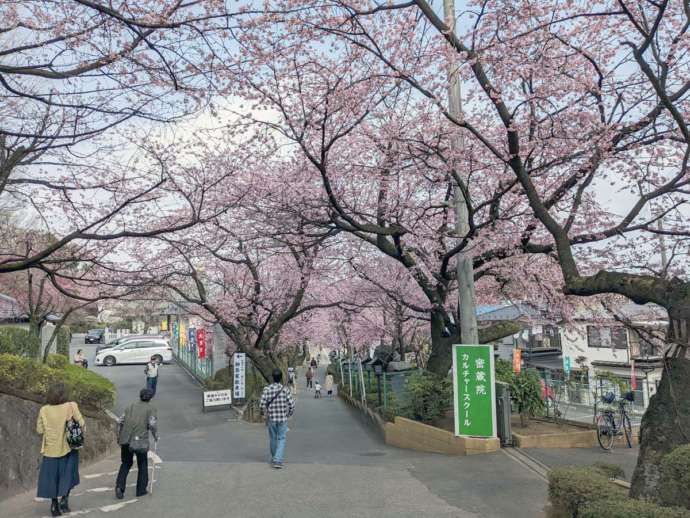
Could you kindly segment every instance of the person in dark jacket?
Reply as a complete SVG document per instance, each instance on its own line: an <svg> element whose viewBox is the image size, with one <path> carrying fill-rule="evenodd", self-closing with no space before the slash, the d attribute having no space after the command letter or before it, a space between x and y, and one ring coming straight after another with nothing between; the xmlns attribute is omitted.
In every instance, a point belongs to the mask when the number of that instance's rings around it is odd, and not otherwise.
<svg viewBox="0 0 690 518"><path fill-rule="evenodd" d="M149 448L149 431L153 435L154 440L158 441L157 416L157 410L150 402L154 393L148 388L140 390L140 401L131 404L120 419L119 424L118 442L121 446L121 463L116 482L116 497L121 500L124 496L127 476L133 464L133 459L136 455L138 469L136 489L136 496L139 497L147 494L148 478L148 462L147 455Z"/></svg>

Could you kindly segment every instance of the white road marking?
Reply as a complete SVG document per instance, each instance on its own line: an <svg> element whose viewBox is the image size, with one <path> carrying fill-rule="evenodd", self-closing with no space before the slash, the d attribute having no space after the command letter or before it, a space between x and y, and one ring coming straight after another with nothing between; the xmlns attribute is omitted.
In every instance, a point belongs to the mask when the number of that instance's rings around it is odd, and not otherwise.
<svg viewBox="0 0 690 518"><path fill-rule="evenodd" d="M130 504L138 501L136 498L118 503L95 508L90 508L78 510L73 511L63 515L66 516L76 516L89 514L95 511L99 511L107 513L119 510ZM46 516L42 518L50 518Z"/></svg>

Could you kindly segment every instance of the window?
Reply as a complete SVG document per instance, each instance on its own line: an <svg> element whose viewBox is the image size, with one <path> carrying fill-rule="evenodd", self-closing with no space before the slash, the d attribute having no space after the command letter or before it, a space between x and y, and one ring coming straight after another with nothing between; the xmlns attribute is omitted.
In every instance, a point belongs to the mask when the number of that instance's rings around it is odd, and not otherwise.
<svg viewBox="0 0 690 518"><path fill-rule="evenodd" d="M611 327L587 326L588 347L595 348L606 348L627 349L628 345L627 334L627 330L623 327Z"/></svg>

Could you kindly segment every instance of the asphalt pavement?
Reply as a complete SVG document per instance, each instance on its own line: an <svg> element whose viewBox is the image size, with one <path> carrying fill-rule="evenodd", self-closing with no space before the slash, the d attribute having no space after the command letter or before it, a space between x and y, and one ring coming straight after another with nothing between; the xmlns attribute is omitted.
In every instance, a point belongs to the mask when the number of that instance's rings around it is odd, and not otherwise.
<svg viewBox="0 0 690 518"><path fill-rule="evenodd" d="M154 403L158 408L161 438L157 452L162 462L158 465L154 495L136 499L130 487L123 501L114 499L114 478L119 459L112 457L82 469L82 484L76 488L72 499L73 515L119 517L300 517L443 517L532 518L544 516L547 488L542 478L502 452L466 457L454 457L403 450L388 446L354 415L354 411L337 398L314 399L312 390L306 390L303 372L299 372L296 414L289 424L285 470L274 470L269 465L267 433L264 426L236 420L231 411L201 412L201 387L176 364L162 366ZM118 388L116 414L136 398L145 381L142 365L91 368L112 380ZM2 503L1 516L34 517L49 515L47 503L35 501L33 494L27 493ZM92 360L95 346L74 343L71 349L82 348ZM323 382L326 366L320 366L319 376ZM136 478L133 473L127 483L132 484Z"/></svg>

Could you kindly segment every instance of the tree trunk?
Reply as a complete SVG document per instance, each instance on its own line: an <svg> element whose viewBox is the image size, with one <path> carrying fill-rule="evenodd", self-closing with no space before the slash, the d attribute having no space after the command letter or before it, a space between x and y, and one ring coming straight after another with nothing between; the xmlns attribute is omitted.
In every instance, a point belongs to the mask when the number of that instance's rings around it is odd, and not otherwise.
<svg viewBox="0 0 690 518"><path fill-rule="evenodd" d="M690 443L690 364L690 300L680 304L672 304L669 309L669 326L668 339L670 346L665 355L662 377L657 393L652 397L642 420L640 435L640 450L636 467L633 475L630 493L632 497L658 499L660 480L660 464L662 457L679 446Z"/></svg>
<svg viewBox="0 0 690 518"><path fill-rule="evenodd" d="M459 334L456 328L451 324L446 326L445 313L437 311L432 311L431 316L431 353L428 360L427 366L427 370L442 376L446 376L452 365L452 345L461 343ZM489 343L518 332L522 329L522 325L517 322L507 321L493 323L488 327L479 329L479 344ZM442 335L451 333L449 337Z"/></svg>

